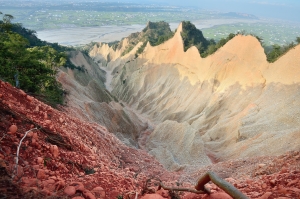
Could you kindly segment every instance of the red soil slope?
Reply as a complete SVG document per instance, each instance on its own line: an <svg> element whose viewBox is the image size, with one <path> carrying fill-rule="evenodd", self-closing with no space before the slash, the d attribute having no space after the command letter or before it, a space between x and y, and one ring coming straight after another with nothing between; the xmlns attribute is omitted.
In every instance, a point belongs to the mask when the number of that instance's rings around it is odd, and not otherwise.
<svg viewBox="0 0 300 199"><path fill-rule="evenodd" d="M156 176L162 179L171 179L177 176L166 172L160 164L152 157L142 150L135 150L124 145L105 129L105 127L95 124L82 121L74 117L69 116L62 112L58 111L4 82L0 82L0 105L1 109L0 114L0 137L1 141L0 156L1 168L7 168L8 175L13 175L17 148L25 132L36 127L41 129L30 132L23 141L20 150L18 169L18 173L14 179L15 184L28 194L30 193L41 199L42 195L49 196L72 196L81 195L87 198L115 198L119 195L128 195L140 192L145 182L149 176ZM3 193L10 191L4 183L1 188ZM14 131L12 125L17 126L17 132Z"/></svg>

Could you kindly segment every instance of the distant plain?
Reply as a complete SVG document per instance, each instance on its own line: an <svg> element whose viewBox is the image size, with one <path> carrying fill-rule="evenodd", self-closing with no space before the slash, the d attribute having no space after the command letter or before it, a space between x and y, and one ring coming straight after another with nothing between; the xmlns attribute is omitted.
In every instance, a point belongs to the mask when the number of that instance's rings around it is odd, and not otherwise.
<svg viewBox="0 0 300 199"><path fill-rule="evenodd" d="M120 26L116 25L107 26L87 27L77 27L69 28L53 29L37 31L37 34L40 39L45 40L49 42L58 43L64 45L73 45L71 46L83 45L92 42L107 42L118 41L125 37L134 32L140 32L147 25L146 24L142 25L124 25ZM245 23L249 24L258 22L256 20L238 19L229 20L221 19L211 19L209 20L201 20L193 22L198 29L202 29L206 32L209 32L210 28L221 25L229 26L230 24L241 23ZM173 31L178 27L179 23L170 23L170 27Z"/></svg>
<svg viewBox="0 0 300 199"><path fill-rule="evenodd" d="M187 7L145 4L102 2L74 2L66 0L46 2L42 1L38 1L33 4L29 1L16 0L15 2L4 0L0 8L0 11L6 14L10 14L14 16L14 22L21 23L24 27L36 31L39 38L45 41L74 46L86 44L92 42L110 42L122 39L131 33L141 31L146 25L148 21L156 22L159 21L165 21L169 23L172 30L176 29L181 21L190 21L195 24L198 29L201 29L206 38L211 39L219 40L226 37L229 33L236 33L241 32L245 34L252 34L258 36L263 39L264 45L269 46L275 44L284 45L293 42L295 38L300 36L300 24L295 22L281 21L279 20L260 18L251 14L231 12L227 13Z"/></svg>

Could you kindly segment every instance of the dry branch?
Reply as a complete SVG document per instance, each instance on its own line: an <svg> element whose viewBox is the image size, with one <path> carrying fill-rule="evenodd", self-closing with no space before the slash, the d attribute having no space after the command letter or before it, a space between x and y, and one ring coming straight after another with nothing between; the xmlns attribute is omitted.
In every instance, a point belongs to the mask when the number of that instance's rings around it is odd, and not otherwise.
<svg viewBox="0 0 300 199"><path fill-rule="evenodd" d="M33 129L28 130L30 131L25 132L25 134L22 139L21 139L17 149L16 159L16 163L14 168L14 172L12 176L12 180L14 178L15 174L15 173L19 172L17 170L19 158L19 151L23 140L24 140L28 133L34 130L38 130L37 128L33 128Z"/></svg>
<svg viewBox="0 0 300 199"><path fill-rule="evenodd" d="M197 184L195 187L195 189L201 191L199 190L205 191L205 187L204 185L210 181L211 181L223 190L228 194L235 199L250 199L228 182L224 180L218 176L213 172L209 171L199 179Z"/></svg>

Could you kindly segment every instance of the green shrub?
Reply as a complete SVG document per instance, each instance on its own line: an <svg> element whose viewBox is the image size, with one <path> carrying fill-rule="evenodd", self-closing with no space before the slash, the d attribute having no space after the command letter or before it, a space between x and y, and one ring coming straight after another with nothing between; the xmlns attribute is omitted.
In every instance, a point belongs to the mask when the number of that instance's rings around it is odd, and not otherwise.
<svg viewBox="0 0 300 199"><path fill-rule="evenodd" d="M59 52L47 45L43 46L31 46L29 40L24 37L20 34L12 31L12 27L16 26L10 22L10 15L4 15L3 20L0 20L0 78L5 81L6 81L43 100L47 103L53 106L57 104L61 104L63 100L63 91L60 84L56 81L55 77L58 67L64 65L66 61L65 53Z"/></svg>

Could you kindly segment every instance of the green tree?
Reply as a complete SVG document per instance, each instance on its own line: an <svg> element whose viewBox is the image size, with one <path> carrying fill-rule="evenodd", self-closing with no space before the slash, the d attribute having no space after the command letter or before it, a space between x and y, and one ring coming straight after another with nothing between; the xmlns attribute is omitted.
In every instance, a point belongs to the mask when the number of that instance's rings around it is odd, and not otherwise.
<svg viewBox="0 0 300 199"><path fill-rule="evenodd" d="M189 21L183 21L182 24L182 30L181 35L183 40L184 46L184 51L185 51L192 46L196 46L200 53L202 54L207 48L209 44L210 44L208 40L204 38L203 34L200 30L196 28L194 24L193 24Z"/></svg>
<svg viewBox="0 0 300 199"><path fill-rule="evenodd" d="M54 105L58 103L62 103L62 90L60 84L56 81L55 77L58 67L64 65L66 61L66 54L58 52L50 46L39 46L30 48L28 40L19 34L11 31L9 28L13 27L10 20L14 17L8 15L4 15L3 20L0 20L0 78L26 91L39 97L43 100L48 102L49 104Z"/></svg>
<svg viewBox="0 0 300 199"><path fill-rule="evenodd" d="M267 59L269 62L273 62L277 60L280 55L282 54L281 47L278 45L276 44L272 46L272 51L271 49L270 53L267 54Z"/></svg>

